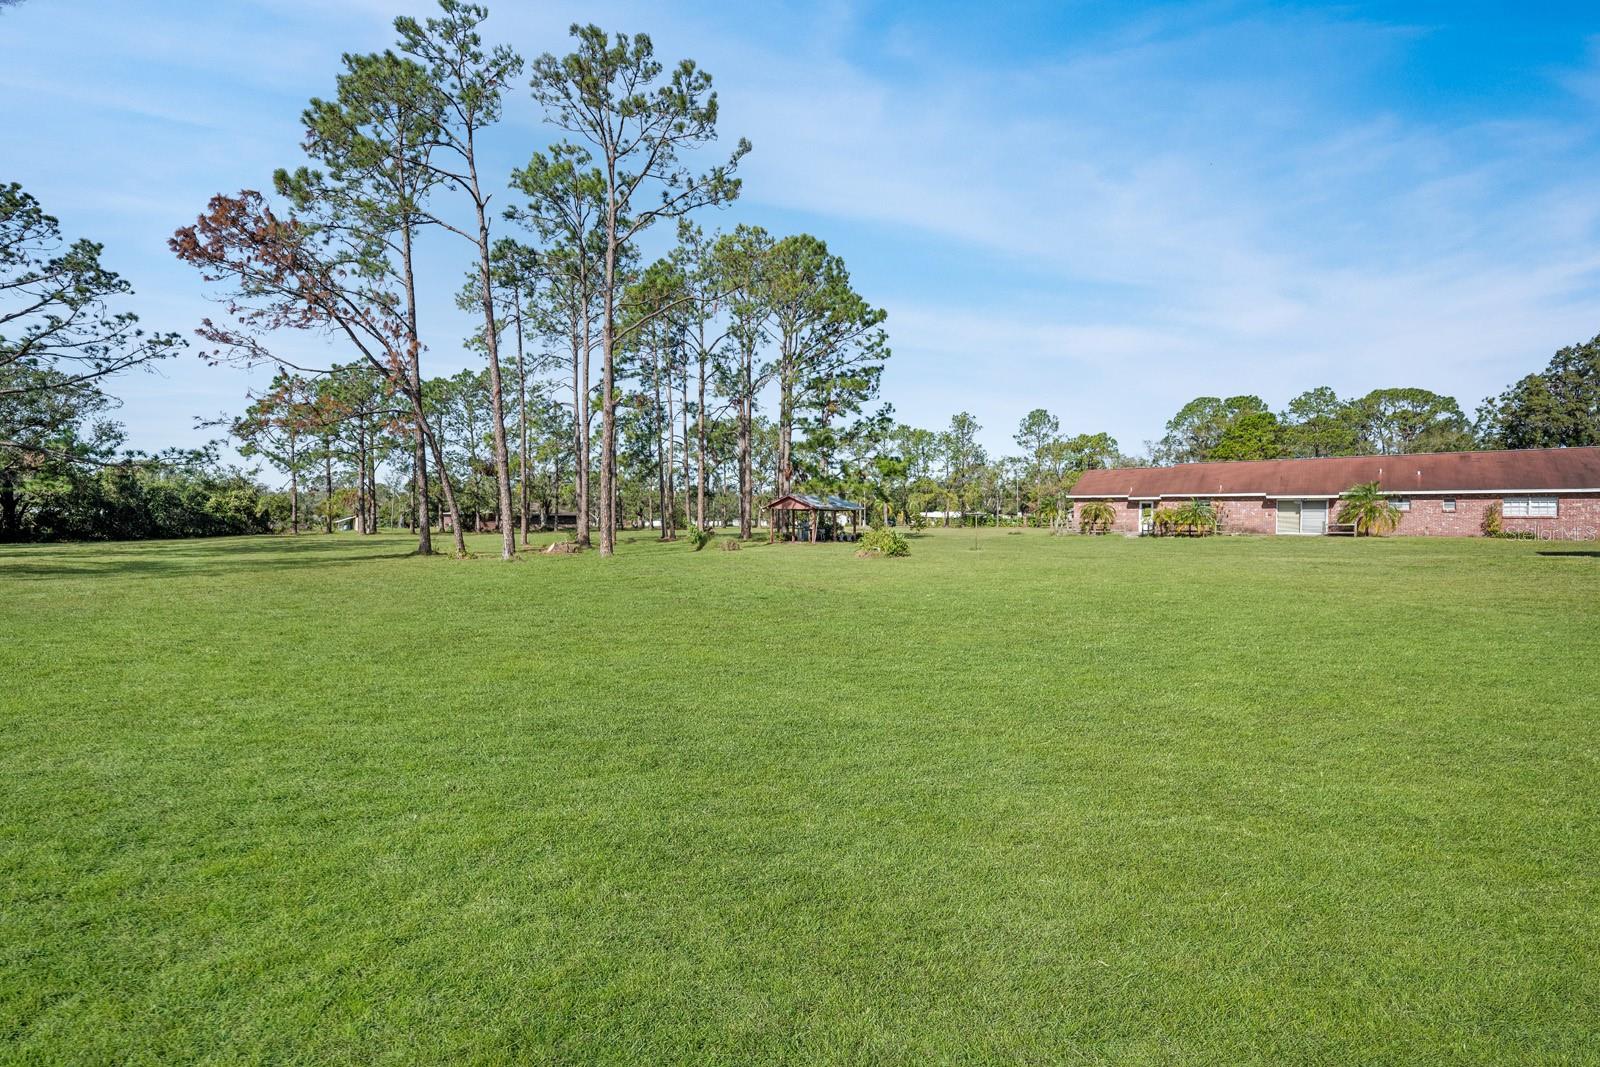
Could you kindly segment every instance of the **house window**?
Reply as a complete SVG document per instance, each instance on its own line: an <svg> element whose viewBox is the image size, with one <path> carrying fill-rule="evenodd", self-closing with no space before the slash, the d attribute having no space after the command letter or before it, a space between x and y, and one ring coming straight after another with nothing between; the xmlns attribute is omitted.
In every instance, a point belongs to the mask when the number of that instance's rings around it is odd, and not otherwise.
<svg viewBox="0 0 1600 1067"><path fill-rule="evenodd" d="M1405 497L1397 497L1394 501L1395 506L1399 512L1409 512L1411 509L1411 502L1409 498Z"/></svg>
<svg viewBox="0 0 1600 1067"><path fill-rule="evenodd" d="M1558 505L1557 498L1553 496L1522 496L1504 498L1502 505L1502 514L1507 517L1524 517L1537 518L1558 516Z"/></svg>
<svg viewBox="0 0 1600 1067"><path fill-rule="evenodd" d="M1448 513L1452 513L1456 511L1456 500L1452 498L1446 498L1442 500L1442 511Z"/></svg>

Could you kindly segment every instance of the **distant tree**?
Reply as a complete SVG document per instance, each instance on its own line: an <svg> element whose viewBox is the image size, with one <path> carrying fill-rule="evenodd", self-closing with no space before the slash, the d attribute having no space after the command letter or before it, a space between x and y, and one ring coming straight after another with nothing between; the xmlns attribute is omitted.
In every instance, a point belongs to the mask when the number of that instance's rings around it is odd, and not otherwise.
<svg viewBox="0 0 1600 1067"><path fill-rule="evenodd" d="M783 238L770 248L760 277L772 322L771 333L778 346L773 374L778 389L778 444L776 491L780 495L791 491L795 483L793 431L806 408L819 413L824 428L835 414L860 405L875 393L887 345L881 326L886 313L869 305L852 287L843 259L829 251L825 243L809 234Z"/></svg>
<svg viewBox="0 0 1600 1067"><path fill-rule="evenodd" d="M1277 416L1269 411L1250 411L1228 420L1208 458L1214 461L1275 459L1284 455L1283 432Z"/></svg>
<svg viewBox="0 0 1600 1067"><path fill-rule="evenodd" d="M699 207L724 203L737 197L740 183L731 174L750 145L742 139L728 162L698 176L681 165L679 155L715 139L718 107L710 76L689 60L681 61L666 80L648 35L608 37L598 26L571 26L578 47L564 58L545 53L533 64L532 93L555 126L587 143L605 183L599 228L603 236L603 253L598 284L602 356L601 555L610 556L615 549L617 304L623 287L618 271L627 249L646 228L663 219L679 218ZM648 200L646 190L660 196Z"/></svg>
<svg viewBox="0 0 1600 1067"><path fill-rule="evenodd" d="M1152 449L1153 456L1161 463L1204 462L1210 460L1231 424L1243 416L1267 412L1267 406L1261 398L1250 394L1226 398L1199 397L1185 405L1166 425L1166 434Z"/></svg>
<svg viewBox="0 0 1600 1067"><path fill-rule="evenodd" d="M582 546L590 545L592 391L591 358L596 327L597 297L603 274L607 238L601 226L605 210L606 182L589 153L580 147L558 143L545 152L535 152L526 166L515 171L510 184L528 197L526 204L507 213L539 235L544 243L540 259L545 282L537 309L541 333L564 341L570 353L576 540Z"/></svg>
<svg viewBox="0 0 1600 1067"><path fill-rule="evenodd" d="M1467 421L1455 399L1418 388L1389 388L1374 390L1352 404L1353 413L1360 423L1362 447L1379 454L1458 451L1473 447L1474 441Z"/></svg>
<svg viewBox="0 0 1600 1067"><path fill-rule="evenodd" d="M247 459L262 458L289 477L290 529L292 534L298 534L300 526L300 478L306 468L308 458L304 443L314 395L311 383L302 375L280 369L264 393L254 399L243 414L231 420L228 426L229 433L238 443L238 452Z"/></svg>
<svg viewBox="0 0 1600 1067"><path fill-rule="evenodd" d="M745 541L752 536L754 518L755 444L755 408L757 396L770 378L770 368L758 366L757 355L768 335L767 327L771 313L771 291L765 280L773 240L762 228L742 225L718 239L711 252L719 288L725 296L730 323L728 333L734 356L722 375L721 390L736 408L737 441L736 445L740 536Z"/></svg>
<svg viewBox="0 0 1600 1067"><path fill-rule="evenodd" d="M1028 485L1035 513L1041 510L1054 485L1059 484L1059 467L1051 462L1053 448L1060 440L1060 421L1043 408L1036 408L1023 417L1013 438L1023 452L1024 469L1023 478Z"/></svg>
<svg viewBox="0 0 1600 1067"><path fill-rule="evenodd" d="M684 340L696 369L695 442L695 524L703 529L707 526L708 438L711 417L708 409L708 386L729 375L732 356L732 317L718 315L732 294L724 290L724 281L718 270L715 241L708 239L700 229L685 219L678 222L678 246L673 255L682 276L686 301L681 317L684 323Z"/></svg>
<svg viewBox="0 0 1600 1067"><path fill-rule="evenodd" d="M950 513L960 507L965 511L969 496L978 479L978 473L986 461L982 448L976 443L976 435L982 428L971 414L962 412L953 416L948 430L940 436L940 445L945 467L945 488L946 502L944 524L949 525Z"/></svg>
<svg viewBox="0 0 1600 1067"><path fill-rule="evenodd" d="M0 398L0 487L0 542L23 540L36 525L30 521L30 512L36 511L41 491L52 485L75 485L83 468L110 464L124 437L122 427L104 414L117 404L93 382L57 383L50 387ZM58 371L34 370L29 375L42 378L61 377Z"/></svg>
<svg viewBox="0 0 1600 1067"><path fill-rule="evenodd" d="M1497 397L1486 399L1478 414L1478 431L1485 445L1501 448L1540 448L1600 444L1600 335L1585 343L1559 349L1543 372L1524 377Z"/></svg>
<svg viewBox="0 0 1600 1067"><path fill-rule="evenodd" d="M526 347L528 305L536 293L541 278L539 257L534 249L510 238L499 238L491 248L490 290L494 305L494 326L511 335L513 388L509 405L503 391L501 409L503 417L508 407L514 405L517 430L516 516L523 546L528 544L528 377L531 369ZM468 313L481 308L481 277L474 266L456 297L457 306ZM488 356L481 326L467 341L468 346Z"/></svg>
<svg viewBox="0 0 1600 1067"><path fill-rule="evenodd" d="M1312 458L1358 454L1361 449L1361 429L1360 420L1349 403L1341 399L1331 387L1322 386L1308 390L1291 400L1279 420L1282 426L1282 441L1285 452L1293 458Z"/></svg>
<svg viewBox="0 0 1600 1067"><path fill-rule="evenodd" d="M1070 489L1069 475L1075 482L1075 476L1083 471L1130 465L1120 452L1117 440L1104 432L1075 435L1061 440L1055 451L1059 452L1062 466L1061 477Z"/></svg>
<svg viewBox="0 0 1600 1067"><path fill-rule="evenodd" d="M0 426L9 436L0 439L0 449L34 449L55 430L78 424L76 405L103 406L97 387L108 377L169 357L187 345L176 333L145 334L133 312L113 310L113 302L132 294L131 284L101 264L102 245L83 239L67 244L57 219L45 213L37 200L16 183L0 184Z"/></svg>

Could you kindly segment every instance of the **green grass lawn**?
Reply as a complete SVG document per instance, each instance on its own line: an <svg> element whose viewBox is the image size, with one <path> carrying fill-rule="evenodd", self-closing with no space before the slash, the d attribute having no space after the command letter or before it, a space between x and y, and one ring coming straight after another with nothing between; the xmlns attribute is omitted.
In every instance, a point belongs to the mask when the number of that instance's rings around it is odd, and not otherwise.
<svg viewBox="0 0 1600 1067"><path fill-rule="evenodd" d="M618 557L541 557L461 561L413 558L402 534L0 549L0 1059L16 1062L498 1062L1600 1063L1600 554L1591 546L1457 540L1246 539L1129 541L996 532L925 535L905 560L856 560L848 546L753 546L735 554L625 537Z"/></svg>

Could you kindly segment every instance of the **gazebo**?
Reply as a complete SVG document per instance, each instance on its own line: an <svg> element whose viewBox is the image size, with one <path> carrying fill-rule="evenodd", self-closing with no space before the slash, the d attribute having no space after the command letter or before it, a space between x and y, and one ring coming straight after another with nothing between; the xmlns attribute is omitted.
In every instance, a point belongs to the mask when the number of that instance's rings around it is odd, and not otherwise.
<svg viewBox="0 0 1600 1067"><path fill-rule="evenodd" d="M800 493L787 493L767 503L766 509L769 513L769 543L775 540L779 512L804 512L810 515L809 541L815 543L819 541L819 529L822 516L848 513L852 529L856 525L858 518L866 510L863 506L836 496L817 496Z"/></svg>

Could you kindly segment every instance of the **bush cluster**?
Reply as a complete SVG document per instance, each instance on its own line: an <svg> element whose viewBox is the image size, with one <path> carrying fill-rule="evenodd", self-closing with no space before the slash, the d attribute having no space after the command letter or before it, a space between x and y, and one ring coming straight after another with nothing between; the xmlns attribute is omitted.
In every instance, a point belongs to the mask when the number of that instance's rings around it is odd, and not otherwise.
<svg viewBox="0 0 1600 1067"><path fill-rule="evenodd" d="M902 557L910 555L910 546L906 538L895 530L887 527L872 527L862 536L860 542L860 552L864 554L874 554L893 557Z"/></svg>
<svg viewBox="0 0 1600 1067"><path fill-rule="evenodd" d="M272 529L272 499L248 478L234 471L165 469L132 465L88 471L68 470L46 477L31 477L10 492L19 500L15 528L0 529L0 540L60 541L75 540L92 541L199 537L264 533Z"/></svg>
<svg viewBox="0 0 1600 1067"><path fill-rule="evenodd" d="M694 551L701 551L715 536L713 528L703 528L694 524L690 524L687 533L687 538Z"/></svg>

